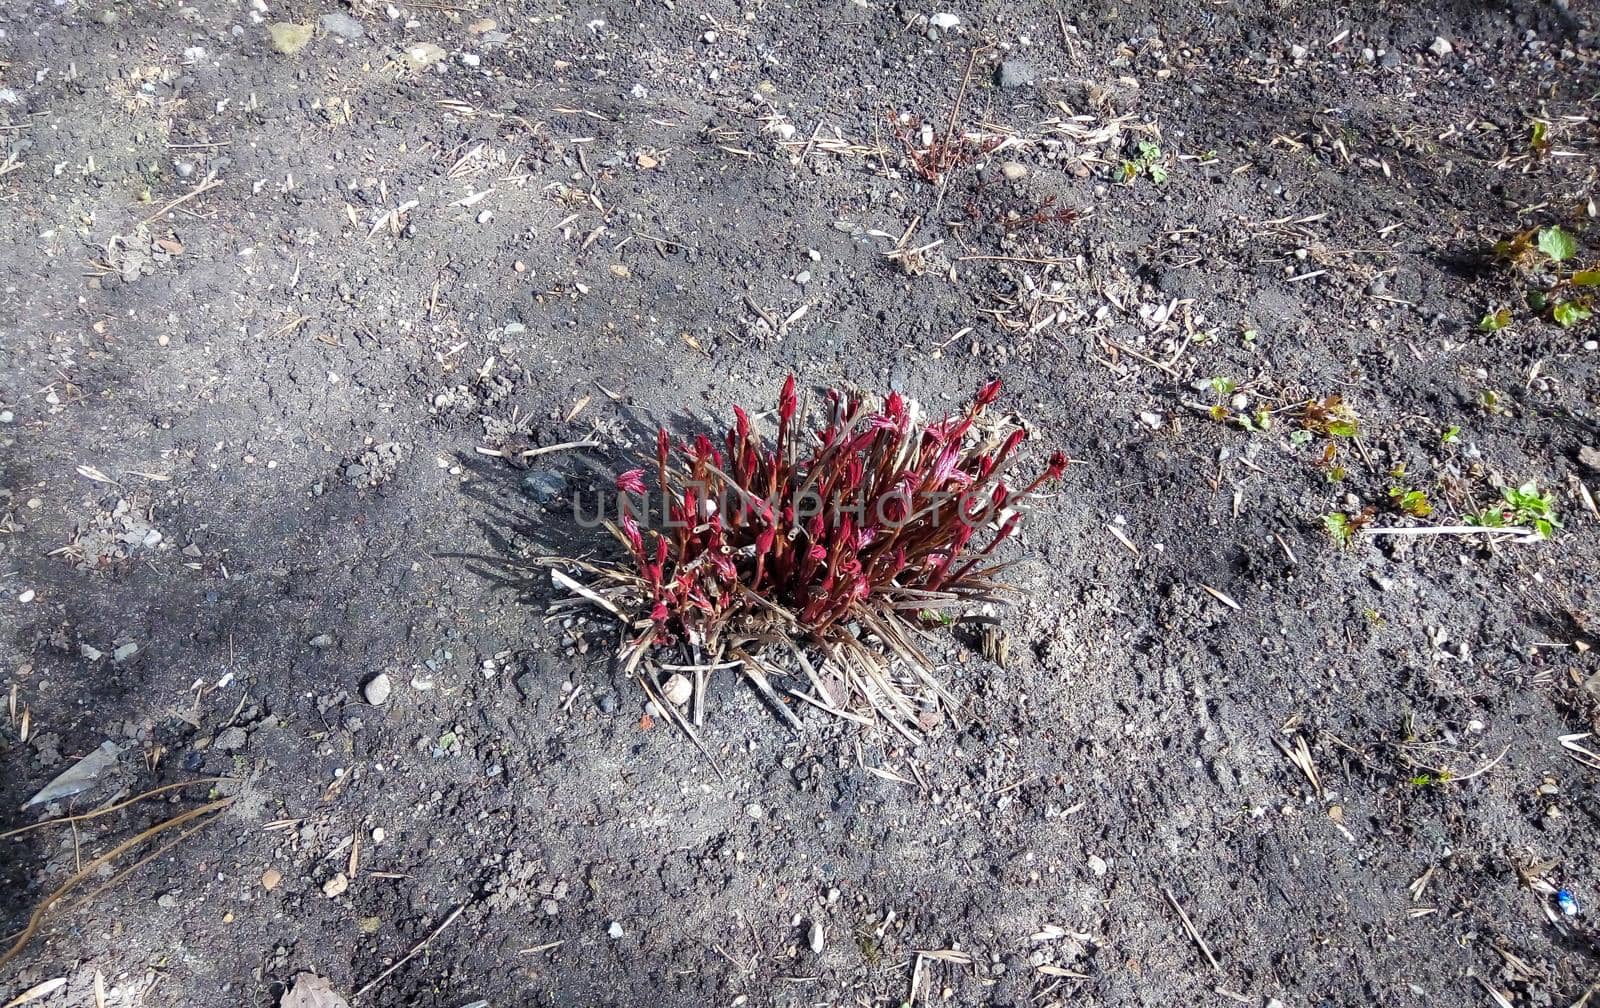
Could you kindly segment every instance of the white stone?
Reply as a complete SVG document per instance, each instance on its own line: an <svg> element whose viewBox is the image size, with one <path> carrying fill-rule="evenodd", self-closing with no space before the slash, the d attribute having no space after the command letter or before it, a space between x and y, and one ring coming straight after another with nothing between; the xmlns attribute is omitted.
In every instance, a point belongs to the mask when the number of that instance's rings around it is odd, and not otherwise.
<svg viewBox="0 0 1600 1008"><path fill-rule="evenodd" d="M375 707L382 707L392 695L392 685L389 675L385 672L373 677L363 688L363 696L369 704Z"/></svg>
<svg viewBox="0 0 1600 1008"><path fill-rule="evenodd" d="M693 693L693 688L689 679L681 674L675 673L667 679L662 688L663 697L672 705L681 707L689 702Z"/></svg>

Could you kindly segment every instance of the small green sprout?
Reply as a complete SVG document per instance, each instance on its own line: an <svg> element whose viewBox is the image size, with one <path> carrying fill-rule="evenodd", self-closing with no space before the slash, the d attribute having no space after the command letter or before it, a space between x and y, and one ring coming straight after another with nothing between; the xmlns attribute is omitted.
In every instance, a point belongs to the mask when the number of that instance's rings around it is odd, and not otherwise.
<svg viewBox="0 0 1600 1008"><path fill-rule="evenodd" d="M1450 425L1441 435L1441 443L1446 445L1455 444L1459 442L1461 434L1461 427L1457 425Z"/></svg>
<svg viewBox="0 0 1600 1008"><path fill-rule="evenodd" d="M1596 306L1591 290L1600 285L1600 268L1574 268L1580 250L1577 238L1557 224L1543 227L1525 229L1497 242L1494 247L1495 256L1525 278L1535 274L1544 274L1542 281L1525 289L1527 305L1533 313L1544 316L1565 328L1572 328L1594 317ZM1484 316L1479 328L1488 331L1503 328L1511 322L1510 310L1502 308Z"/></svg>
<svg viewBox="0 0 1600 1008"><path fill-rule="evenodd" d="M1509 309L1501 308L1483 316L1478 327L1481 331L1490 332L1501 330L1509 326L1513 320Z"/></svg>
<svg viewBox="0 0 1600 1008"><path fill-rule="evenodd" d="M1164 163L1164 157L1159 145L1153 141L1141 140L1137 144L1138 155L1134 158L1124 161L1121 167L1122 181L1126 184L1130 184L1142 174L1157 184L1164 184L1168 178L1168 173Z"/></svg>
<svg viewBox="0 0 1600 1008"><path fill-rule="evenodd" d="M1335 544L1340 547L1348 547L1352 541L1356 532L1370 521L1370 515L1366 513L1353 517L1342 512L1331 512L1323 516L1324 529Z"/></svg>
<svg viewBox="0 0 1600 1008"><path fill-rule="evenodd" d="M1353 409L1337 394L1330 394L1320 401L1313 400L1303 405L1299 420L1302 428L1311 432L1339 438L1355 438L1359 432L1359 418Z"/></svg>
<svg viewBox="0 0 1600 1008"><path fill-rule="evenodd" d="M1553 496L1548 493L1540 493L1534 481L1529 481L1516 488L1505 488L1504 497L1517 522L1529 522L1542 539L1552 538L1554 529L1562 526L1556 513Z"/></svg>
<svg viewBox="0 0 1600 1008"><path fill-rule="evenodd" d="M1424 491L1398 486L1389 488L1388 494L1392 505L1404 514L1419 518L1429 517L1433 510L1432 505Z"/></svg>
<svg viewBox="0 0 1600 1008"><path fill-rule="evenodd" d="M1535 482L1529 481L1516 488L1507 487L1503 491L1504 506L1491 507L1465 517L1463 523L1488 528L1504 528L1514 526L1532 527L1537 538L1547 540L1553 538L1555 529L1563 527L1556 513L1553 495L1539 491Z"/></svg>
<svg viewBox="0 0 1600 1008"><path fill-rule="evenodd" d="M1549 124L1541 120L1533 120L1530 125L1530 136L1529 147L1537 154L1546 154L1551 147L1551 141L1548 136Z"/></svg>
<svg viewBox="0 0 1600 1008"><path fill-rule="evenodd" d="M1593 316L1593 310L1581 302L1568 300L1558 303L1551 308L1551 318L1565 328L1571 328Z"/></svg>

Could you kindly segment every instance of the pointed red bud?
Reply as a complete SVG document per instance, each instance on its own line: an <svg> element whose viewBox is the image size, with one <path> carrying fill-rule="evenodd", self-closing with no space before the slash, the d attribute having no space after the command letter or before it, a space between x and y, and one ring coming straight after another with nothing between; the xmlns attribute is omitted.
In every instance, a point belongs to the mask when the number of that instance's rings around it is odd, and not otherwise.
<svg viewBox="0 0 1600 1008"><path fill-rule="evenodd" d="M616 476L616 487L619 492L643 495L646 491L643 479L643 469L635 468Z"/></svg>
<svg viewBox="0 0 1600 1008"><path fill-rule="evenodd" d="M791 374L786 377L780 397L779 406L780 418L786 422L792 419L798 407L795 376Z"/></svg>
<svg viewBox="0 0 1600 1008"><path fill-rule="evenodd" d="M1051 479L1061 478L1071 460L1062 452L1058 451L1052 454L1047 471L1046 478Z"/></svg>

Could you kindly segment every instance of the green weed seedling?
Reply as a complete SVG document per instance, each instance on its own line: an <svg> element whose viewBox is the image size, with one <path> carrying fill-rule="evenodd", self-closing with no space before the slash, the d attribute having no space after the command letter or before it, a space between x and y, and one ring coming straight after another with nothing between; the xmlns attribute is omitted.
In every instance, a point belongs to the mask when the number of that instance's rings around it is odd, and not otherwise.
<svg viewBox="0 0 1600 1008"><path fill-rule="evenodd" d="M1124 161L1121 167L1122 183L1131 184L1141 176L1147 177L1156 184L1164 184L1168 178L1164 156L1158 143L1152 141L1142 140L1137 143L1137 157Z"/></svg>
<svg viewBox="0 0 1600 1008"><path fill-rule="evenodd" d="M1496 257L1520 274L1547 273L1549 280L1545 286L1525 288L1527 305L1536 315L1548 318L1565 328L1572 328L1592 318L1596 308L1595 289L1600 287L1600 268L1580 268L1575 265L1580 249L1576 238L1558 225L1526 229L1496 243L1494 251ZM1513 323L1511 308L1499 307L1485 314L1479 324L1480 330L1492 332L1505 328Z"/></svg>
<svg viewBox="0 0 1600 1008"><path fill-rule="evenodd" d="M1556 512L1553 495L1539 491L1535 482L1529 481L1514 488L1508 487L1503 490L1503 506L1491 507L1464 517L1463 523L1489 528L1522 527L1532 528L1539 539L1552 539L1555 529L1563 527Z"/></svg>

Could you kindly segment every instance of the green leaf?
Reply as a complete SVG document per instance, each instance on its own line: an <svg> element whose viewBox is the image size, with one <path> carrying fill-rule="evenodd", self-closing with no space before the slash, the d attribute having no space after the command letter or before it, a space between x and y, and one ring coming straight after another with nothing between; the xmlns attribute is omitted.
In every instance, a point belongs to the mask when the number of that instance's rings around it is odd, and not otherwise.
<svg viewBox="0 0 1600 1008"><path fill-rule="evenodd" d="M1548 135L1548 125L1545 121L1533 120L1531 126L1530 146L1536 150L1542 150L1549 144Z"/></svg>
<svg viewBox="0 0 1600 1008"><path fill-rule="evenodd" d="M1554 262L1563 262L1574 257L1577 253L1577 241L1559 226L1552 226L1539 230L1536 247Z"/></svg>
<svg viewBox="0 0 1600 1008"><path fill-rule="evenodd" d="M1574 286L1600 286L1600 269L1591 269L1574 272L1569 279Z"/></svg>
<svg viewBox="0 0 1600 1008"><path fill-rule="evenodd" d="M1358 432L1358 424L1352 421L1340 420L1330 420L1327 424L1327 431L1330 435L1347 438L1354 438Z"/></svg>
<svg viewBox="0 0 1600 1008"><path fill-rule="evenodd" d="M1491 508L1480 512L1464 516L1463 523L1479 527L1496 528L1504 527L1506 523L1503 512Z"/></svg>
<svg viewBox="0 0 1600 1008"><path fill-rule="evenodd" d="M1570 328L1592 317L1593 313L1587 306L1575 301L1565 301L1555 305L1552 309L1552 317L1556 322L1564 327Z"/></svg>
<svg viewBox="0 0 1600 1008"><path fill-rule="evenodd" d="M1334 512L1323 516L1324 527L1332 540L1338 545L1343 546L1348 545L1354 532L1349 517L1342 513Z"/></svg>
<svg viewBox="0 0 1600 1008"><path fill-rule="evenodd" d="M1500 330L1510 325L1511 321L1511 314L1509 310L1503 308L1488 314L1485 314L1479 324L1479 330L1488 332Z"/></svg>
<svg viewBox="0 0 1600 1008"><path fill-rule="evenodd" d="M1461 432L1461 428L1457 425L1451 425L1441 436L1441 442L1445 444L1453 444L1459 441Z"/></svg>

